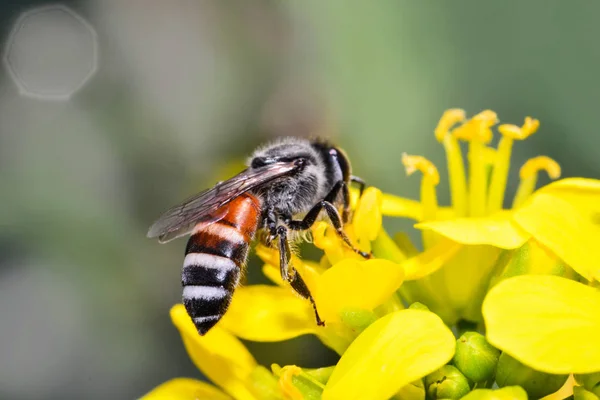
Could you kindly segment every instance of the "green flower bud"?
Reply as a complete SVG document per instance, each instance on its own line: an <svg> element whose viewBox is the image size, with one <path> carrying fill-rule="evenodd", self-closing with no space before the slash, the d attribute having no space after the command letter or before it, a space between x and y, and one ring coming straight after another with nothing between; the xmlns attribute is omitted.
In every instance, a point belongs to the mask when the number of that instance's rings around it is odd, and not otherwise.
<svg viewBox="0 0 600 400"><path fill-rule="evenodd" d="M279 400L283 399L278 384L277 378L266 368L262 366L257 366L252 372L250 376L251 388L252 393L258 398L268 400Z"/></svg>
<svg viewBox="0 0 600 400"><path fill-rule="evenodd" d="M450 365L446 365L424 378L428 397L432 399L440 399L444 398L451 399L459 399L470 391L470 386L467 378L455 367Z"/></svg>
<svg viewBox="0 0 600 400"><path fill-rule="evenodd" d="M600 400L600 399L599 395L593 393L587 390L580 386L574 386L573 389L574 400Z"/></svg>
<svg viewBox="0 0 600 400"><path fill-rule="evenodd" d="M313 369L304 369L303 367L303 372L321 384L326 385L335 367L334 365L330 367L326 367Z"/></svg>
<svg viewBox="0 0 600 400"><path fill-rule="evenodd" d="M495 271L501 271L490 279L490 288L494 286L502 280L510 277L527 274L534 274L555 275L571 279L576 277L576 273L559 259L552 256L548 256L545 250L540 246L527 242L519 248L514 250L506 250L502 252L496 264Z"/></svg>
<svg viewBox="0 0 600 400"><path fill-rule="evenodd" d="M481 382L493 379L495 372L497 363L500 356L500 351L489 344L483 335L476 332L465 332L457 341L455 355L452 363L470 380L476 382Z"/></svg>
<svg viewBox="0 0 600 400"><path fill-rule="evenodd" d="M527 400L528 398L527 393L521 387L517 386L511 386L496 390L488 389L478 389L474 390L460 400L496 400L500 399L523 400Z"/></svg>
<svg viewBox="0 0 600 400"><path fill-rule="evenodd" d="M313 382L302 375L292 376L292 382L295 387L299 390L302 395L304 400L321 400L322 396L323 389L317 385Z"/></svg>
<svg viewBox="0 0 600 400"><path fill-rule="evenodd" d="M411 382L411 383L401 388L395 395L394 399L401 400L425 400L426 394L424 384L422 380Z"/></svg>
<svg viewBox="0 0 600 400"><path fill-rule="evenodd" d="M413 302L409 307L409 309L414 309L418 310L429 311L429 308L425 305L419 302Z"/></svg>
<svg viewBox="0 0 600 400"><path fill-rule="evenodd" d="M377 320L377 316L372 311L356 308L345 307L340 313L340 318L343 323L348 327L354 331L361 332L365 329L371 324Z"/></svg>
<svg viewBox="0 0 600 400"><path fill-rule="evenodd" d="M541 372L524 365L517 360L505 353L502 353L498 361L496 375L496 382L499 387L518 385L522 387L527 392L530 397L539 398L543 397L556 391L561 388L568 378L568 375L557 375Z"/></svg>
<svg viewBox="0 0 600 400"><path fill-rule="evenodd" d="M574 377L577 383L582 386L589 391L591 391L595 394L600 394L600 371L595 373L585 374L575 374Z"/></svg>

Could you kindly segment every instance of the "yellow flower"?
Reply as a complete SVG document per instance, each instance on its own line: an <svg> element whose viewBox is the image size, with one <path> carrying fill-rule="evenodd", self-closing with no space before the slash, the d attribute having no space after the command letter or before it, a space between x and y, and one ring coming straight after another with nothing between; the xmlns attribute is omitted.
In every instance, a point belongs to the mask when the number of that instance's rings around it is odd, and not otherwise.
<svg viewBox="0 0 600 400"><path fill-rule="evenodd" d="M326 222L319 222L310 230L314 245L324 253L318 263L292 255L292 263L311 292L325 326L317 326L311 302L297 296L280 277L278 250L259 245L256 253L264 261L263 272L275 285L253 285L237 288L227 314L206 336L199 336L181 304L170 312L194 363L218 387L182 377L163 384L147 395L147 399L186 398L303 400L308 399L419 399L463 395L476 387L466 398L507 399L542 393L546 400L559 399L593 389L600 366L600 346L595 345L600 335L600 247L596 243L600 235L600 181L582 178L562 179L536 190L538 172L544 169L553 180L560 177L560 166L548 157L534 157L521 167L520 183L510 208L505 208L505 191L514 140L523 140L536 132L540 122L527 116L522 126L500 125L501 138L496 149L489 146L498 116L488 109L467 120L464 111L455 109L445 112L434 133L446 152L452 205L439 206L436 189L441 177L436 167L423 156L402 155L402 161L409 175L419 171L422 175L419 201L383 194L376 188L367 188L361 196L352 191L353 219L344 227L349 238L361 250L374 256L366 260L352 251ZM341 356L337 365L313 370L297 367L272 365L272 372L259 365L237 338L266 342L280 341L311 333ZM528 375L504 380L522 385L491 390L498 360L513 360L503 364L502 377L510 377L515 365L538 376L560 375L555 384L566 382L558 392L523 383ZM390 236L381 224L383 216L411 218L422 234L423 250L419 251L404 233ZM446 365L455 355L456 339L448 327L455 327L461 338L478 338L462 344L471 354L461 358L460 347L453 366ZM468 141L468 155L466 164L458 141ZM474 355L489 355L483 372ZM466 331L478 329L487 336Z"/></svg>
<svg viewBox="0 0 600 400"><path fill-rule="evenodd" d="M460 250L444 260L444 267L424 279L405 284L401 291L411 301L422 301L451 324L461 319L481 321L480 307L496 263L503 250L514 250L529 242L545 248L587 279L597 279L600 275L600 249L592 244L600 233L600 229L593 219L600 203L600 181L580 178L566 179L547 186L534 193L538 171L545 169L553 180L560 176L560 166L547 157L537 157L528 161L521 169L521 181L511 209L502 209L512 147L515 140L524 140L539 128L538 120L527 117L522 127L501 124L498 129L502 135L497 150L486 147L491 139L491 126L497 122L496 114L490 111L482 112L455 129L451 129L454 124L464 121L464 111L451 109L444 114L435 132L437 138L444 146L447 156L452 203L449 210L438 207L436 198L437 170L426 160L405 155L403 160L409 174L416 170L423 172L420 203L412 202L390 195L384 196L382 208L384 215L417 219L417 228L422 230L425 253L440 243L441 237L450 240L441 247L460 246ZM462 154L458 145L459 140L469 141L468 165L469 178L467 182Z"/></svg>
<svg viewBox="0 0 600 400"><path fill-rule="evenodd" d="M217 326L212 329L204 336L200 336L182 304L177 304L171 310L171 318L173 323L179 331L189 356L200 371L215 383L218 388L205 382L187 378L177 378L162 384L143 397L144 400L204 399L225 400L237 399L242 400L260 400L264 399L283 400L283 393L279 390L276 378L263 367L258 365L253 357L239 340L221 327Z"/></svg>
<svg viewBox="0 0 600 400"><path fill-rule="evenodd" d="M425 253L440 243L441 238L451 241L442 246L460 245L461 249L433 274L417 281L405 283L400 291L411 301L421 301L451 324L461 319L481 322L481 304L489 287L501 281L487 296L483 310L488 337L491 343L533 368L550 373L594 372L600 369L600 354L594 353L590 346L600 335L600 305L597 301L598 290L563 278L581 279L593 287L600 278L600 247L596 244L600 236L600 181L581 178L563 179L535 191L538 171L545 170L553 180L560 176L560 166L548 157L536 157L526 162L520 170L521 181L510 209L502 209L513 141L526 139L538 129L540 122L527 116L523 126L500 125L498 129L502 136L497 149L491 151L486 145L491 139L491 127L497 120L494 112L484 111L452 131L452 125L465 119L462 110L450 110L444 114L436 130L436 138L443 143L447 155L452 201L451 210L440 213L434 188L437 183L437 170L425 159L406 156L403 160L410 175L415 169L423 172L420 204L388 195L383 200L383 215L402 216L418 220L416 227L422 230ZM467 186L462 156L456 140L469 141L469 178ZM502 281L511 276L524 274L549 274L561 276L520 276Z"/></svg>

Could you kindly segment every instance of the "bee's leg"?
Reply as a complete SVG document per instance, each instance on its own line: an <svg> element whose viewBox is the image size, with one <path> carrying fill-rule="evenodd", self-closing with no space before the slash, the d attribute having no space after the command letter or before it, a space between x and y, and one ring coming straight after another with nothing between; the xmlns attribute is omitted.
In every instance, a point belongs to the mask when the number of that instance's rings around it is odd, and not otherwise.
<svg viewBox="0 0 600 400"><path fill-rule="evenodd" d="M327 201L329 194L325 200L319 202L308 212L302 220L288 220L287 223L289 228L293 230L307 230L313 225L322 209L324 208L333 226L338 234L347 245L355 252L365 258L371 258L370 254L362 251L355 247L343 230L342 220L335 206L331 202Z"/></svg>
<svg viewBox="0 0 600 400"><path fill-rule="evenodd" d="M315 313L316 321L319 326L325 326L324 321L322 321L318 313L315 301L307 286L301 276L294 267L290 264L291 256L291 252L287 236L287 229L284 225L277 228L277 235L279 239L280 265L281 276L285 281L289 282L291 286L298 294L304 298L309 299L313 307Z"/></svg>
<svg viewBox="0 0 600 400"><path fill-rule="evenodd" d="M366 183L362 178L352 175L350 178L350 182L355 183L359 186L359 192L362 197L362 195L363 194L366 184Z"/></svg>
<svg viewBox="0 0 600 400"><path fill-rule="evenodd" d="M268 231L268 235L266 239L267 245L270 246L277 235L277 217L275 212L273 208L269 208L264 211L265 228Z"/></svg>
<svg viewBox="0 0 600 400"><path fill-rule="evenodd" d="M336 183L327 195L324 200L330 203L334 204L337 200L340 190L342 193L342 203L343 207L342 216L342 222L347 223L349 219L350 215L350 197L348 185L342 179Z"/></svg>
<svg viewBox="0 0 600 400"><path fill-rule="evenodd" d="M343 205L342 220L344 224L348 222L349 222L351 209L350 208L350 195L348 186L345 182L341 181L342 197ZM333 202L326 198L325 200L331 202Z"/></svg>

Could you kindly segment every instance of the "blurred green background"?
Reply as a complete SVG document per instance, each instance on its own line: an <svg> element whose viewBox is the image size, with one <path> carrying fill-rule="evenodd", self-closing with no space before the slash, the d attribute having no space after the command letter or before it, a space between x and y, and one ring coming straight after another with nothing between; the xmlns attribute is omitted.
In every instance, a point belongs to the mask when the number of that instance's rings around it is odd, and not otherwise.
<svg viewBox="0 0 600 400"><path fill-rule="evenodd" d="M503 122L521 124L527 114L542 120L540 131L530 139L515 146L508 196L512 196L518 181L518 168L529 157L545 154L560 162L564 176L600 177L599 137L600 72L600 3L587 1L421 2L395 1L202 1L91 0L63 3L67 7L45 19L18 19L44 2L4 2L0 7L5 60L12 49L15 63L4 62L0 78L0 399L130 399L141 395L160 383L175 376L199 377L167 315L170 306L181 300L180 273L185 239L162 246L145 238L147 228L161 212L191 194L213 184L233 162L240 162L255 146L277 135L329 136L349 153L356 173L383 190L409 197L418 197L419 177L406 178L400 159L401 152L425 155L445 171L444 153L431 134L443 110L453 107L465 108L470 115L490 107ZM301 338L284 344L248 344L263 365L292 363L312 367L333 364L336 357L311 338ZM261 280L255 259L250 262L250 283ZM440 202L448 202L447 179L439 185ZM391 230L411 228L409 223L386 221ZM7 67L21 69L26 91ZM87 68L94 72L79 86L78 81ZM81 23L71 11L89 23Z"/></svg>

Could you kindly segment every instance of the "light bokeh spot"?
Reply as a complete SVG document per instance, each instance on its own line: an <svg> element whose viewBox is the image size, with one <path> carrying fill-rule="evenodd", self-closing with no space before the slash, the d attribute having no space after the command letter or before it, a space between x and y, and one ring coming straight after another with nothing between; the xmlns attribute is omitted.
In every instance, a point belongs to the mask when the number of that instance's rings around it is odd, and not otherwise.
<svg viewBox="0 0 600 400"><path fill-rule="evenodd" d="M62 5L53 5L31 9L25 12L16 20L6 45L3 60L6 68L22 95L48 100L67 100L85 84L96 71L98 61L97 36L95 31L89 23L70 9Z"/></svg>

